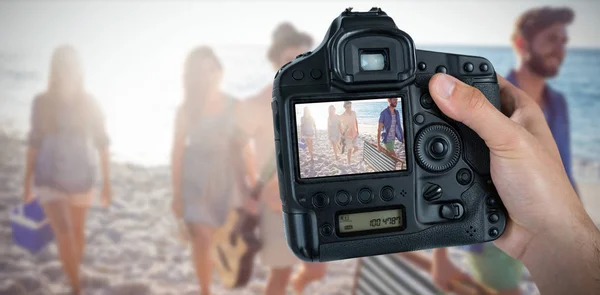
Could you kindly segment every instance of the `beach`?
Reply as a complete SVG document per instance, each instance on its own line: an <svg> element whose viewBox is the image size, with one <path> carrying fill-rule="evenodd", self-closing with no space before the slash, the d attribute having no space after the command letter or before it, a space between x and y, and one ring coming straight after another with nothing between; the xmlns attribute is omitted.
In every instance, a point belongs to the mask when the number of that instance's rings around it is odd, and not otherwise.
<svg viewBox="0 0 600 295"><path fill-rule="evenodd" d="M574 170L574 176L579 196L586 210L596 225L600 228L600 162L595 161L588 159L577 159L573 162Z"/></svg>
<svg viewBox="0 0 600 295"><path fill-rule="evenodd" d="M120 295L166 294L198 294L198 287L191 261L190 247L180 240L176 222L170 211L170 173L168 167L151 168L114 162L111 167L113 194L113 204L108 208L103 208L96 201L89 211L86 226L86 246L81 271L83 294ZM9 219L9 212L21 203L22 177L24 172L25 142L16 135L0 131L0 212L0 295L45 294L70 294L68 284L58 259L56 246L53 242L35 255L13 244ZM324 280L308 287L306 294L348 294L351 289L356 260L346 260L328 264L328 271ZM262 294L267 277L267 269L256 259L252 280L246 288L231 291L223 288L215 274L213 285L214 294Z"/></svg>
<svg viewBox="0 0 600 295"><path fill-rule="evenodd" d="M180 240L176 222L170 211L170 175L168 167L143 167L131 164L112 163L113 204L108 208L100 207L96 201L89 211L86 226L86 248L81 270L84 294L120 295L131 294L198 294L198 288L192 264L189 246ZM0 234L0 295L43 294L69 294L69 288L58 259L56 246L53 242L34 256L13 244L8 212L21 203L22 177L24 170L25 141L16 134L0 130ZM350 294L357 263L357 259L329 262L325 279L309 286L305 294ZM581 180L578 185L582 200L596 224L600 224L600 200L596 197L600 186L594 173L600 173L600 163L576 160L578 175ZM319 173L332 170L357 169L361 163L361 149L353 158L353 164L348 168L342 160L336 161L330 153L331 145L324 139L326 134L318 130L315 145L315 171ZM262 294L268 273L257 258L251 281L245 289L227 290L219 282L217 276L212 277L214 294ZM453 247L450 251L452 260L464 270L468 270L464 252ZM525 294L539 294L526 272L521 287ZM301 158L306 162L307 155L301 151ZM367 141L373 138L360 138Z"/></svg>
<svg viewBox="0 0 600 295"><path fill-rule="evenodd" d="M316 130L316 135L313 140L313 152L314 164L311 163L308 148L299 148L300 172L302 178L311 177L318 177L353 174L368 173L376 172L363 160L364 142L376 143L376 137L372 135L374 133L359 134L357 141L358 151L353 152L350 164L348 164L347 155L348 145L343 155L339 149L339 154L336 160L331 141L328 138L327 131L320 130ZM396 155L401 159L405 159L405 154L404 145L396 140L395 151ZM359 127L359 130L363 130L367 127ZM399 165L397 169L402 169Z"/></svg>
<svg viewBox="0 0 600 295"><path fill-rule="evenodd" d="M88 213L86 228L87 245L81 269L84 294L116 295L135 294L198 294L198 287L191 261L190 247L179 239L177 223L170 211L170 171L168 166L175 110L180 98L179 64L182 60L177 57L163 62L178 65L176 71L167 72L151 71L141 66L138 73L118 73L91 66L90 85L107 115L107 127L111 140L113 202L109 208L102 208L96 201ZM29 118L32 99L45 86L47 58L34 54L17 54L0 50L0 160L0 295L43 294L69 294L68 284L57 257L56 247L53 242L34 256L13 244L8 213L21 203L22 182L25 160L25 135L29 127ZM569 107L571 123L574 175L582 203L596 224L600 226L600 135L597 131L600 125L600 88L588 78L598 76L600 50L590 51L570 51L560 76L548 83L565 94ZM301 173L310 177L330 174L369 171L370 167L362 161L363 141L375 142L378 114L387 106L385 102L369 108L355 102L359 125L359 149L348 166L345 153L336 161L326 133L326 116L318 115L314 165L310 165L306 149L300 149ZM247 46L219 48L226 71L223 89L240 99L254 94L272 81L273 74L266 60L246 58L250 56L263 56L267 48ZM309 286L304 294L347 294L351 292L357 259L329 263L325 279ZM435 50L484 56L490 59L498 73L506 73L514 65L512 48L441 47ZM213 286L214 294L262 294L267 278L267 270L257 259L251 281L245 289L225 290L214 276ZM464 252L453 247L450 251L451 259L463 269L468 270ZM539 294L525 273L521 288L525 294ZM404 148L397 142L395 149L397 154L404 153ZM335 106L339 114L342 108L339 104Z"/></svg>

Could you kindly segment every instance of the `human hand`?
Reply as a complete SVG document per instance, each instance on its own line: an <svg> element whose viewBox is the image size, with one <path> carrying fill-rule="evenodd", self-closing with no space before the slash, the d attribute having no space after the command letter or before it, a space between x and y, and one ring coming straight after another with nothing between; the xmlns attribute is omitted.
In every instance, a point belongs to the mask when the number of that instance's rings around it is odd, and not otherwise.
<svg viewBox="0 0 600 295"><path fill-rule="evenodd" d="M492 105L478 89L469 86L448 75L436 74L429 82L430 92L437 106L449 117L465 124L477 133L490 149L490 164L492 180L509 214L509 218L505 232L494 244L509 255L523 261L535 277L542 278L536 282L542 291L553 293L573 289L585 290L585 285L590 286L596 280L590 275L576 277L575 274L593 272L598 269L599 263L593 261L600 234L581 204L564 170L558 149L540 108L529 96L498 75L503 114ZM560 286L552 277L563 276Z"/></svg>
<svg viewBox="0 0 600 295"><path fill-rule="evenodd" d="M258 201L252 198L246 198L244 201L243 206L244 210L252 215L256 216L259 214L259 210Z"/></svg>
<svg viewBox="0 0 600 295"><path fill-rule="evenodd" d="M31 190L31 185L26 184L24 187L23 198L24 203L27 204L33 201L33 198Z"/></svg>
<svg viewBox="0 0 600 295"><path fill-rule="evenodd" d="M486 143L490 150L490 160L492 180L510 215L510 221L504 234L496 243L500 248L515 258L521 258L534 238L554 226L554 219L548 217L564 215L565 210L581 211L582 208L568 179L562 164L558 150L541 110L531 98L502 78L498 77L500 85L502 108L508 117L504 115L489 102L480 91L463 83L448 75L437 74L430 80L430 91L437 106L448 116L463 123L475 131Z"/></svg>

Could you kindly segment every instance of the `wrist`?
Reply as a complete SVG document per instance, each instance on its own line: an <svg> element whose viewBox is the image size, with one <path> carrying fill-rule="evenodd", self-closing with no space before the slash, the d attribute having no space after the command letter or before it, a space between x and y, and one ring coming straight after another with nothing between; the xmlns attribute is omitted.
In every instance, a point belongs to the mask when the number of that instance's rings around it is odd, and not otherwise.
<svg viewBox="0 0 600 295"><path fill-rule="evenodd" d="M556 222L550 222L547 228L535 234L525 249L520 259L528 269L542 293L566 293L570 290L585 290L585 286L593 286L594 274L600 273L600 258L597 254L600 250L600 233L581 205L563 213L567 217L561 218ZM560 289L556 289L557 285L555 279L559 276L564 283L560 285Z"/></svg>

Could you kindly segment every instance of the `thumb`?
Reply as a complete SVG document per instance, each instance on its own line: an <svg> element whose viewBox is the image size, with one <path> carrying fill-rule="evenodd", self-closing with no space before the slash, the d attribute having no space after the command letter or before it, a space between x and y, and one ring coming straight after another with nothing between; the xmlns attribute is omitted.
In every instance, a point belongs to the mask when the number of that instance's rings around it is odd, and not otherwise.
<svg viewBox="0 0 600 295"><path fill-rule="evenodd" d="M473 130L485 141L487 146L491 149L503 149L510 145L515 141L516 137L519 133L520 126L511 120L494 107L478 89L465 84L452 76L444 74L436 74L431 79L429 83L430 93L436 104L444 114L451 118L464 124Z"/></svg>

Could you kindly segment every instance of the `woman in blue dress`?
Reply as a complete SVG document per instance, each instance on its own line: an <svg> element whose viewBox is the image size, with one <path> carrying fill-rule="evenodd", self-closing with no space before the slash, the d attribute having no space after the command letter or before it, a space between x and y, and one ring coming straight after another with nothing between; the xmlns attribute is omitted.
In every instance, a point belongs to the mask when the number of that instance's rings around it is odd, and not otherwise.
<svg viewBox="0 0 600 295"><path fill-rule="evenodd" d="M308 107L305 107L304 110L303 115L301 119L301 135L305 140L307 145L310 158L312 164L314 164L313 145L313 140L316 135L316 127L314 119L312 116Z"/></svg>
<svg viewBox="0 0 600 295"><path fill-rule="evenodd" d="M99 159L103 182L101 194L101 203L107 207L111 201L111 190L109 170L109 140L105 129L104 116L97 102L85 89L82 68L78 54L73 47L66 45L57 48L52 55L47 89L38 95L33 101L24 182L24 202L29 203L35 196L42 206L54 233L60 261L70 283L73 294L80 294L79 268L84 254L85 240L85 223L88 209L94 198L97 166Z"/></svg>
<svg viewBox="0 0 600 295"><path fill-rule="evenodd" d="M235 106L234 99L223 93L220 88L223 71L220 62L210 47L199 47L192 51L187 58L184 71L184 101L177 110L172 155L172 185L173 193L172 208L176 217L183 218L189 231L191 239L193 260L202 295L210 294L210 286L212 279L212 267L209 255L209 250L214 230L223 224L230 208L238 201L240 180L252 173L244 167L244 153L249 154L244 138L236 126Z"/></svg>

